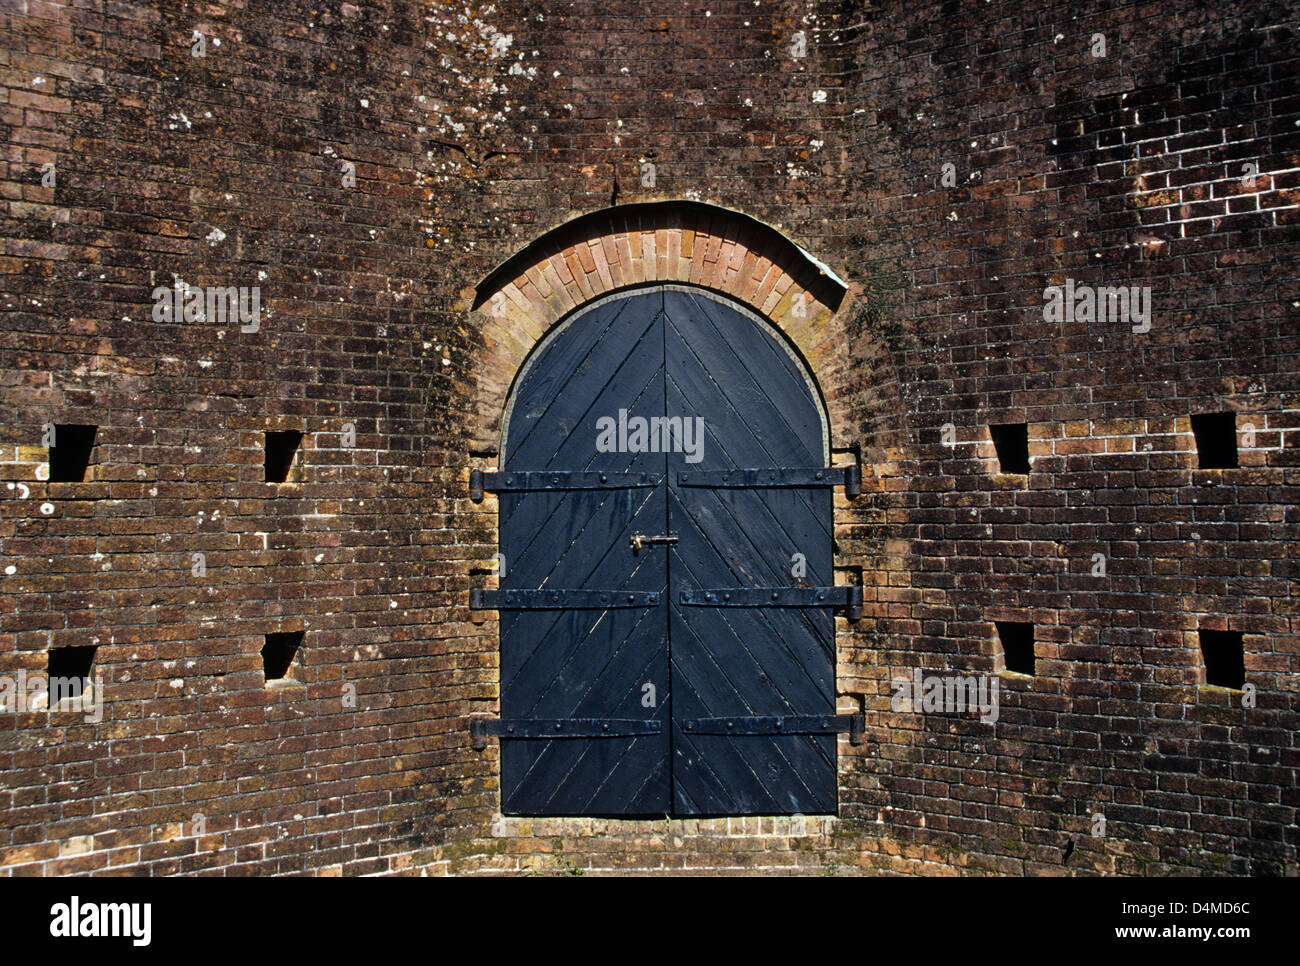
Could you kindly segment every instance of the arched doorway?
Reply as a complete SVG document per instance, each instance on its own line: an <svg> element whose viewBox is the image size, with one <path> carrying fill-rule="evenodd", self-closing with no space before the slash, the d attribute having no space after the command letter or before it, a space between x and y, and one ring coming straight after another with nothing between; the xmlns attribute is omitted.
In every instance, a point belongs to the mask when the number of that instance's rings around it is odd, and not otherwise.
<svg viewBox="0 0 1300 966"><path fill-rule="evenodd" d="M478 592L477 606L498 608L501 616L501 717L489 730L501 738L502 812L508 815L770 815L836 811L836 733L849 725L835 710L833 606L852 602L850 588L833 586L831 486L853 482L851 470L829 467L826 417L812 379L778 332L736 302L693 286L657 285L611 295L579 309L537 346L516 380L504 422L500 471L476 476L480 486L499 493L502 572L500 590Z"/></svg>

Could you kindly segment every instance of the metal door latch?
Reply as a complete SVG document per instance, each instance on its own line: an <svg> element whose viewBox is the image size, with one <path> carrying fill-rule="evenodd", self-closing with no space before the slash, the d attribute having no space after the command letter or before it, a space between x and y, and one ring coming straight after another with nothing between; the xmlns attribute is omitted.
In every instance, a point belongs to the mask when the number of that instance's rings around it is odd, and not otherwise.
<svg viewBox="0 0 1300 966"><path fill-rule="evenodd" d="M676 534L660 535L647 535L639 533L635 533L630 538L630 545L633 552L638 552L643 546L653 544L674 544L679 541Z"/></svg>

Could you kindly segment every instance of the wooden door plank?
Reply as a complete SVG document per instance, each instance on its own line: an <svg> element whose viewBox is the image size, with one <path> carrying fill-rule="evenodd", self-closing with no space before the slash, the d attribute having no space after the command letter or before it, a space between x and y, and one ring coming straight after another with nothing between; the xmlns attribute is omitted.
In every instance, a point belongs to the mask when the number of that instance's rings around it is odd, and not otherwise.
<svg viewBox="0 0 1300 966"><path fill-rule="evenodd" d="M802 404L811 393L804 375L792 357L788 348L777 343L777 337L755 338L756 323L702 295L672 292L697 311L692 315L697 331L712 330L713 337L699 339L731 352L739 363L777 408L781 417L805 447L812 446L810 465L821 465L825 455L822 446L822 416L817 406ZM665 297L665 312L674 320L681 315L680 306L684 303Z"/></svg>
<svg viewBox="0 0 1300 966"><path fill-rule="evenodd" d="M782 350L757 344L772 337L737 312L708 301L669 291L665 299L666 402L670 413L704 416L706 431L703 459L690 465L676 452L668 460L668 518L679 537L670 562L669 616L674 696L673 749L674 807L684 814L811 814L836 810L835 736L769 735L738 736L686 734L683 723L696 716L828 714L834 711L833 617L827 609L680 607L676 591L688 587L827 585L832 582L830 491L816 488L718 490L677 486L677 472L760 466L810 466L824 463L821 416L807 385ZM804 553L808 573L799 579L791 573L793 553Z"/></svg>
<svg viewBox="0 0 1300 966"><path fill-rule="evenodd" d="M650 680L665 698L670 688L667 647L666 552L634 554L629 544L632 532L661 529L666 512L663 484L659 488L511 493L501 495L501 545L507 561L502 587L651 590L662 594L656 608L501 612L501 705L503 717L622 718L660 720L661 734L641 737L501 739L503 809L510 814L555 815L570 814L663 815L671 808L668 708L662 701L650 709L642 705L642 684ZM520 384L513 407L503 471L544 469L665 472L662 454L597 453L594 421L604 408L658 416L663 410L662 336L658 314L661 296L643 296L606 305L574 321L551 342Z"/></svg>
<svg viewBox="0 0 1300 966"><path fill-rule="evenodd" d="M577 353L567 352L567 341L576 338L591 344L558 392L547 396L539 393L550 390L557 379L523 380L515 399L505 459L514 468L523 470L545 468L579 469L583 466L560 466L554 461L575 430L581 417L606 390L610 380L620 375L645 377L657 371L662 359L662 338L657 308L661 300L642 295L620 313L608 329L593 332L586 315L573 322L547 347L546 354L557 353L570 361ZM545 369L549 361L543 356L533 368ZM631 355L639 356L636 365L626 365Z"/></svg>

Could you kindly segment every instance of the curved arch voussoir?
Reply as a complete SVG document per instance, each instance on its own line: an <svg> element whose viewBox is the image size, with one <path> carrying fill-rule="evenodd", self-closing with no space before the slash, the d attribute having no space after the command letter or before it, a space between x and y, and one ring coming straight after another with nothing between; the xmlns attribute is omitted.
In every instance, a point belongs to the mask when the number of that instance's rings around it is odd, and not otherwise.
<svg viewBox="0 0 1300 966"><path fill-rule="evenodd" d="M620 206L584 215L543 235L498 267L476 287L472 316L485 350L475 391L475 443L481 451L495 450L510 386L530 352L553 325L584 304L615 291L658 282L692 284L724 294L773 322L798 348L827 395L831 427L844 424L832 401L840 396L823 377L834 376L831 349L845 338L838 313L845 299L846 287L833 273L779 231L739 212L696 202L659 202Z"/></svg>

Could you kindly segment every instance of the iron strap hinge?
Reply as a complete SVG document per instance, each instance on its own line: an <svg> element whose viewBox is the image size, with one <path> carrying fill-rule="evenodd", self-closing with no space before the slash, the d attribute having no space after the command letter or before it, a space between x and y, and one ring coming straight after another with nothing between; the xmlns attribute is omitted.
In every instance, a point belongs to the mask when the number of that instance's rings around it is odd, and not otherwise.
<svg viewBox="0 0 1300 966"><path fill-rule="evenodd" d="M701 718L682 720L678 725L686 732L703 735L749 736L768 736L849 733L852 744L859 744L865 731L865 716L861 714L848 715L750 716Z"/></svg>
<svg viewBox="0 0 1300 966"><path fill-rule="evenodd" d="M782 607L803 608L844 606L848 609L848 618L856 620L862 616L863 594L861 586L836 585L827 587L729 588L680 590L679 603L686 606L733 607Z"/></svg>
<svg viewBox="0 0 1300 966"><path fill-rule="evenodd" d="M620 738L660 735L664 727L658 720L582 718L562 719L517 719L476 717L470 720L470 729L473 747L478 750L485 748L487 738L547 740L568 739ZM753 716L685 719L678 726L691 734L714 736L769 736L849 733L851 744L861 744L865 729L865 715Z"/></svg>
<svg viewBox="0 0 1300 966"><path fill-rule="evenodd" d="M470 592L470 608L476 610L600 609L648 607L658 606L661 595L657 592L611 590L533 589L511 590L472 588Z"/></svg>
<svg viewBox="0 0 1300 966"><path fill-rule="evenodd" d="M474 748L479 749L485 748L487 737L523 739L572 739L617 738L660 735L664 728L659 720L636 719L572 718L567 719L545 718L492 718L476 717L471 720L470 729Z"/></svg>
<svg viewBox="0 0 1300 966"><path fill-rule="evenodd" d="M678 473L678 485L686 487L741 488L803 487L826 487L843 485L847 496L858 496L861 491L861 471L858 465L802 468L795 467L741 468L728 470L682 471Z"/></svg>
<svg viewBox="0 0 1300 966"><path fill-rule="evenodd" d="M470 497L475 502L481 502L485 492L598 490L657 486L663 480L663 474L640 472L627 473L596 471L532 471L502 472L473 469L470 474Z"/></svg>

